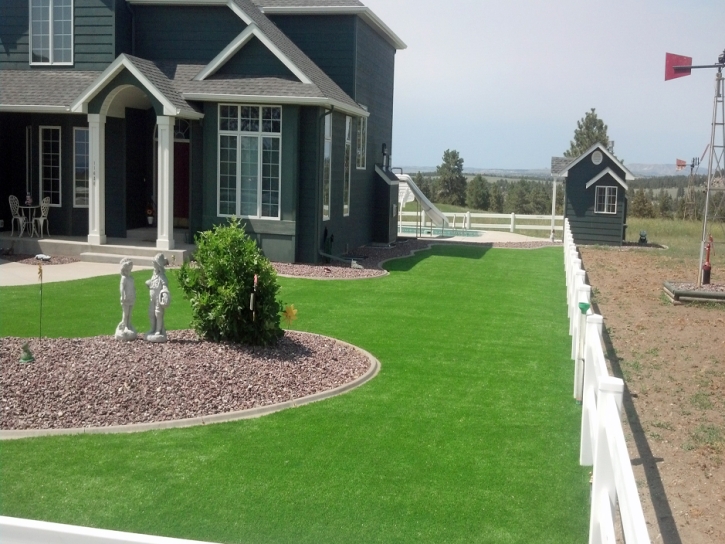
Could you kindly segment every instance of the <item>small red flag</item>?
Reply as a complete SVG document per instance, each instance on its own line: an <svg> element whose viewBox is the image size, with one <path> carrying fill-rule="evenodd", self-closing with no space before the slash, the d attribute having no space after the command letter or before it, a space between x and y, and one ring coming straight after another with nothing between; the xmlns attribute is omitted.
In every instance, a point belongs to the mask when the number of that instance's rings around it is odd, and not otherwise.
<svg viewBox="0 0 725 544"><path fill-rule="evenodd" d="M676 159L676 170L679 171L683 170L687 165L686 161L680 159Z"/></svg>

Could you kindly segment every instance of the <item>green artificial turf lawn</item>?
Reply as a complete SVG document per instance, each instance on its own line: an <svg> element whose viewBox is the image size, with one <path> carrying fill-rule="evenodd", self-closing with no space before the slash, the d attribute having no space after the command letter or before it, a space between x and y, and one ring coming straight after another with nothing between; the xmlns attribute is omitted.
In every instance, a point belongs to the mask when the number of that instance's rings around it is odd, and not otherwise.
<svg viewBox="0 0 725 544"><path fill-rule="evenodd" d="M382 370L372 382L342 396L257 419L202 427L125 435L50 437L0 443L0 511L5 515L218 542L581 542L587 538L589 501L588 470L578 466L579 409L571 396L571 369L561 248L521 251L437 246L414 257L388 263L389 277L355 281L320 281L282 278L282 299L299 310L296 328L334 336L365 348L381 360ZM69 290L94 290L106 285L87 281L67 285ZM17 289L0 289L3 301Z"/></svg>

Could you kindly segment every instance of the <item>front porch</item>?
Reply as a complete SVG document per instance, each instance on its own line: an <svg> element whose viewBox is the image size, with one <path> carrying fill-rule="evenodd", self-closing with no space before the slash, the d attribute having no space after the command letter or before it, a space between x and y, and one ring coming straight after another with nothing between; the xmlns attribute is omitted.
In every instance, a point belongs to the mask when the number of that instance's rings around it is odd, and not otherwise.
<svg viewBox="0 0 725 544"><path fill-rule="evenodd" d="M159 252L163 252L170 264L180 264L189 260L196 246L190 241L188 229L173 229L174 249L160 250L157 246L157 228L151 227L127 230L127 238L108 237L105 244L94 244L89 241L87 236L52 236L41 238L11 236L9 232L0 232L0 248L11 249L14 254L24 254L35 255L41 253L49 255L78 257L81 261L108 263L117 263L126 256L139 266L152 266L152 258Z"/></svg>

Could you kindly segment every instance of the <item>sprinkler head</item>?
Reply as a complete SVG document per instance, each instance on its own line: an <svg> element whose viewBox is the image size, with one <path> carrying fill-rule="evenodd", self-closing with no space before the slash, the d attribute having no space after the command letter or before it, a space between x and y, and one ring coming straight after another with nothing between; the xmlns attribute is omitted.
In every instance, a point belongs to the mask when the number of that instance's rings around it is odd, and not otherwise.
<svg viewBox="0 0 725 544"><path fill-rule="evenodd" d="M591 304L584 302L580 302L578 305L582 315L585 315L591 306Z"/></svg>

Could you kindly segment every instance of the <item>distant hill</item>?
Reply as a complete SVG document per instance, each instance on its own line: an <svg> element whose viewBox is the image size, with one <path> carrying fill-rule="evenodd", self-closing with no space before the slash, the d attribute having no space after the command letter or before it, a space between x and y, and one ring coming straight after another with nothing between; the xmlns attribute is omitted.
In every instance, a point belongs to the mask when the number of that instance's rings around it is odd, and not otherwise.
<svg viewBox="0 0 725 544"><path fill-rule="evenodd" d="M550 178L550 171L548 168L530 169L507 169L485 168L469 168L465 167L463 173L470 174L482 174L491 176L512 177L541 178ZM655 164L633 163L629 164L625 162L625 166L637 177L653 177L662 176L689 175L690 168L688 167L678 172L674 164ZM412 174L419 172L435 172L436 166L403 166L402 168L405 173ZM702 166L699 171L702 173Z"/></svg>

